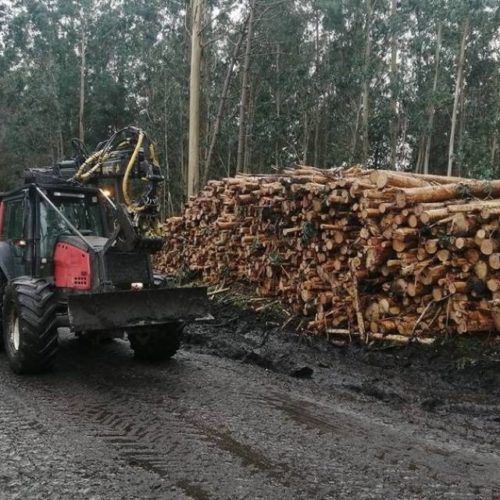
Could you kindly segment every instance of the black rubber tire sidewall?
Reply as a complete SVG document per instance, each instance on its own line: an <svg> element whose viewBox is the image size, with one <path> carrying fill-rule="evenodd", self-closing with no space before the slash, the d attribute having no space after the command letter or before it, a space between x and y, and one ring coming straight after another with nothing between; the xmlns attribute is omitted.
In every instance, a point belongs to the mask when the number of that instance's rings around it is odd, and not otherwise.
<svg viewBox="0 0 500 500"><path fill-rule="evenodd" d="M0 277L0 351L4 351L5 347L4 342L3 330L4 332L3 319L3 307L4 301L5 289L7 282L7 281L1 272Z"/></svg>
<svg viewBox="0 0 500 500"><path fill-rule="evenodd" d="M45 299L47 306L47 312L40 315L39 325L34 326L33 315L31 326L24 318L31 313L27 307L21 303L16 285L29 285L36 292L39 281L32 282L26 281L9 283L5 288L3 304L3 316L2 320L4 335L4 345L10 367L17 374L32 373L38 373L50 370L53 364L57 347L57 330L53 324L55 317L55 310L52 318L53 302L50 297ZM13 347L9 333L10 324L16 317L19 318L20 337L18 350Z"/></svg>
<svg viewBox="0 0 500 500"><path fill-rule="evenodd" d="M23 361L23 357L21 349L15 350L11 343L11 340L9 334L9 328L11 327L11 323L15 318L19 316L19 306L12 288L7 288L4 294L2 321L2 328L5 333L3 336L3 346L6 352L8 361L11 368L15 373L22 373ZM22 329L21 320L19 317L19 329ZM22 336L21 334L20 346L21 348Z"/></svg>

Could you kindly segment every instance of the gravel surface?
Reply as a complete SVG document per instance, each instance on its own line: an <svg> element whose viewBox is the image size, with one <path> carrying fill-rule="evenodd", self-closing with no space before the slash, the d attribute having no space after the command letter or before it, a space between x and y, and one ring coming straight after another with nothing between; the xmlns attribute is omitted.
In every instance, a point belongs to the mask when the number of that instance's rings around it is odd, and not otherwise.
<svg viewBox="0 0 500 500"><path fill-rule="evenodd" d="M452 359L437 351L340 349L316 342L313 346L298 342L295 336L276 333L250 315L219 308L215 323L189 327L184 347L173 360L162 364L138 364L124 340L97 346L66 336L62 339L58 365L54 372L43 376L19 377L9 371L4 354L0 354L0 498L38 499L69 498L123 499L134 498L260 498L264 499L301 498L469 498L500 499L500 401L497 358L459 357L455 349Z"/></svg>

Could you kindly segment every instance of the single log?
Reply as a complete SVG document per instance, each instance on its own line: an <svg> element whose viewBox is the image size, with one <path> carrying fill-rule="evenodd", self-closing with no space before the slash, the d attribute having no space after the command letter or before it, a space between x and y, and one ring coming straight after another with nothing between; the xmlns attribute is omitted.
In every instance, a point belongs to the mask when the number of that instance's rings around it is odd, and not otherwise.
<svg viewBox="0 0 500 500"><path fill-rule="evenodd" d="M408 176L398 172L385 170L373 170L370 175L370 181L374 183L377 188L381 189L387 186L405 188L425 187L430 185L429 182L419 177Z"/></svg>
<svg viewBox="0 0 500 500"><path fill-rule="evenodd" d="M480 260L475 263L474 268L474 272L477 277L481 280L485 280L488 274L488 266L485 261Z"/></svg>
<svg viewBox="0 0 500 500"><path fill-rule="evenodd" d="M301 227L290 227L292 228L287 228L283 229L282 234L283 232L283 236L287 236L291 234L294 234L299 233L303 231L303 228Z"/></svg>
<svg viewBox="0 0 500 500"><path fill-rule="evenodd" d="M456 198L464 198L469 196L484 197L492 196L496 197L500 196L500 180L494 181L472 181L464 183L445 184L436 186L420 187L404 189L399 189L396 194L396 202L398 206L402 208L410 204L426 202L436 202L448 200Z"/></svg>
<svg viewBox="0 0 500 500"><path fill-rule="evenodd" d="M447 270L447 267L443 265L438 265L436 266L429 267L423 270L419 277L419 281L425 285L430 285L437 281L437 280L445 275Z"/></svg>
<svg viewBox="0 0 500 500"><path fill-rule="evenodd" d="M454 282L448 284L448 289L451 294L456 294L458 293L463 294L467 294L469 290L468 283L464 281L454 281Z"/></svg>
<svg viewBox="0 0 500 500"><path fill-rule="evenodd" d="M420 221L424 224L428 224L447 217L449 216L449 210L446 206L442 208L437 208L424 211L420 214Z"/></svg>
<svg viewBox="0 0 500 500"><path fill-rule="evenodd" d="M498 240L490 239L483 239L480 245L480 250L482 254L490 256L491 255L496 251L497 251L499 247Z"/></svg>
<svg viewBox="0 0 500 500"><path fill-rule="evenodd" d="M431 255L436 253L438 251L439 245L439 240L437 239L427 239L424 245L426 253Z"/></svg>
<svg viewBox="0 0 500 500"><path fill-rule="evenodd" d="M440 249L436 254L437 257L439 261L444 263L450 259L450 251L446 249Z"/></svg>
<svg viewBox="0 0 500 500"><path fill-rule="evenodd" d="M490 291L495 292L499 291L500 289L500 280L496 278L490 278L487 282L487 287Z"/></svg>
<svg viewBox="0 0 500 500"><path fill-rule="evenodd" d="M453 246L458 250L461 250L467 248L473 248L476 244L474 238L470 238L458 237L454 240Z"/></svg>
<svg viewBox="0 0 500 500"><path fill-rule="evenodd" d="M488 262L488 263L491 269L495 270L499 270L500 268L500 253L493 253L489 255Z"/></svg>

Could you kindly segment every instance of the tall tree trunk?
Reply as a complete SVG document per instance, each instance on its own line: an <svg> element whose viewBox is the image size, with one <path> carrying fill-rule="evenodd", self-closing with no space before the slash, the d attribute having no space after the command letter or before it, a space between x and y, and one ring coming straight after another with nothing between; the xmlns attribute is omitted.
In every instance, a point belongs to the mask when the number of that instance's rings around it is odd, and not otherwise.
<svg viewBox="0 0 500 500"><path fill-rule="evenodd" d="M497 154L498 146L498 142L499 132L498 125L500 122L500 76L497 72L496 83L496 89L495 112L493 126L493 135L491 143L492 144L491 148L490 159L491 167L497 176L499 172L495 171L495 162Z"/></svg>
<svg viewBox="0 0 500 500"><path fill-rule="evenodd" d="M163 200L163 218L173 215L174 210L171 191L171 183L170 166L168 145L169 141L168 129L169 117L169 111L167 99L168 83L167 78L165 73L164 82L164 111L163 115L164 139L164 156L165 180L163 184L164 193Z"/></svg>
<svg viewBox="0 0 500 500"><path fill-rule="evenodd" d="M241 48L243 41L245 37L246 27L249 18L248 16L243 25L241 34L234 48L226 73L221 97L219 102L217 114L212 133L204 170L203 175L203 185L207 181L209 172L216 143L219 135L228 94L233 74L233 70Z"/></svg>
<svg viewBox="0 0 500 500"><path fill-rule="evenodd" d="M251 148L251 139L253 131L254 121L255 100L254 97L255 91L254 87L250 81L249 83L249 94L246 124L245 131L244 153L243 168L243 172L250 173Z"/></svg>
<svg viewBox="0 0 500 500"><path fill-rule="evenodd" d="M464 22L458 63L456 80L455 84L454 101L452 113L450 137L448 157L448 162L447 175L451 177L453 173L454 153L455 137L457 121L457 117L462 84L464 65L466 44L469 27L469 16L467 16Z"/></svg>
<svg viewBox="0 0 500 500"><path fill-rule="evenodd" d="M495 165L495 160L497 152L497 149L498 137L496 133L495 134L492 140L491 152L490 157L490 161L492 169L494 169Z"/></svg>
<svg viewBox="0 0 500 500"><path fill-rule="evenodd" d="M458 116L459 125L458 130L458 145L457 149L458 155L458 160L457 164L455 168L459 177L463 176L462 175L462 168L463 138L465 127L465 119L466 121L465 112L465 90L464 79L462 78L460 93L460 98Z"/></svg>
<svg viewBox="0 0 500 500"><path fill-rule="evenodd" d="M57 122L57 150L58 160L61 160L64 156L64 144L63 131L62 116L60 98L59 98L57 82L55 77L56 73L54 61L50 51L48 60L50 77L53 97L53 101L56 114Z"/></svg>
<svg viewBox="0 0 500 500"><path fill-rule="evenodd" d="M231 175L231 163L232 151L232 147L228 147L227 149L228 149L227 167L226 173L228 177Z"/></svg>
<svg viewBox="0 0 500 500"><path fill-rule="evenodd" d="M362 112L363 98L362 94L359 99L359 104L356 109L356 115L355 124L351 140L350 155L349 161L352 163L356 157L356 153L358 137L359 129L360 119Z"/></svg>
<svg viewBox="0 0 500 500"><path fill-rule="evenodd" d="M442 23L439 21L437 32L437 36L435 54L435 64L433 85L431 98L429 108L429 112L427 128L425 135L425 151L423 167L423 174L429 174L429 161L432 137L434 114L435 116L435 99L439 78L440 59L442 38Z"/></svg>
<svg viewBox="0 0 500 500"><path fill-rule="evenodd" d="M392 169L396 169L397 149L399 125L399 121L397 103L397 49L396 26L397 6L398 0L391 0L391 25L392 30L391 39L391 63L390 67L391 95L391 101L390 105L391 111L391 142L390 165Z"/></svg>
<svg viewBox="0 0 500 500"><path fill-rule="evenodd" d="M248 86L250 65L250 61L253 33L253 28L255 13L255 8L256 0L251 0L249 6L249 15L247 35L244 62L243 67L239 115L239 123L238 146L236 171L239 173L244 171L244 148L246 136L246 130L248 95Z"/></svg>
<svg viewBox="0 0 500 500"><path fill-rule="evenodd" d="M415 173L422 173L423 158L424 154L424 150L426 139L425 133L420 139L419 142L418 152L415 169Z"/></svg>
<svg viewBox="0 0 500 500"><path fill-rule="evenodd" d="M321 123L320 114L321 107L320 104L320 93L321 95L320 86L320 77L319 73L320 69L320 43L319 26L320 22L319 11L316 9L315 16L315 73L317 90L316 93L315 120L314 138L313 163L314 167L318 167L319 161L319 143L320 121Z"/></svg>
<svg viewBox="0 0 500 500"><path fill-rule="evenodd" d="M82 21L82 31L80 49L81 53L80 56L80 92L79 115L79 140L83 143L85 139L84 126L84 119L85 97L85 84L86 62L86 23Z"/></svg>
<svg viewBox="0 0 500 500"><path fill-rule="evenodd" d="M314 167L318 168L319 164L319 141L321 121L320 107L319 104L316 108L315 128L314 137Z"/></svg>
<svg viewBox="0 0 500 500"><path fill-rule="evenodd" d="M362 124L363 146L363 163L367 165L369 153L368 123L369 121L369 72L371 52L371 28L373 9L372 0L367 0L366 25L366 36L364 60L364 75L362 89Z"/></svg>
<svg viewBox="0 0 500 500"><path fill-rule="evenodd" d="M202 31L204 0L192 0L191 62L190 79L189 132L187 191L189 197L197 193L199 188L199 169L200 147L200 112L201 90L201 68L202 46Z"/></svg>
<svg viewBox="0 0 500 500"><path fill-rule="evenodd" d="M309 118L307 110L305 110L304 113L303 139L303 154L302 163L307 166L308 158L308 154L309 132Z"/></svg>

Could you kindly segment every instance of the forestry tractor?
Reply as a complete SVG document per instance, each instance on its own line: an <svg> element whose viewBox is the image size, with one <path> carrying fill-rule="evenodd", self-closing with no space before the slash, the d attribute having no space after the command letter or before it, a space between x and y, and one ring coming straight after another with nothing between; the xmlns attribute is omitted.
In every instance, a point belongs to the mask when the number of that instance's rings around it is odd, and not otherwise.
<svg viewBox="0 0 500 500"><path fill-rule="evenodd" d="M208 300L205 288L174 288L167 277L153 273L152 254L159 251L163 243L159 233L159 208L158 187L163 180L153 144L142 130L130 126L117 132L98 146L96 152L88 154L82 142L73 139L76 155L72 160L66 160L51 167L26 169L22 187L0 195L0 295L1 335L10 366L15 373L39 372L52 368L58 348L58 329L66 327L77 335L97 339L127 336L137 358L160 361L170 357L177 351L184 322L208 316Z"/></svg>

